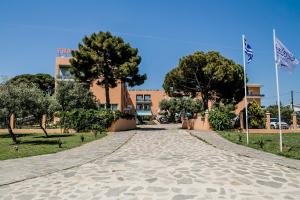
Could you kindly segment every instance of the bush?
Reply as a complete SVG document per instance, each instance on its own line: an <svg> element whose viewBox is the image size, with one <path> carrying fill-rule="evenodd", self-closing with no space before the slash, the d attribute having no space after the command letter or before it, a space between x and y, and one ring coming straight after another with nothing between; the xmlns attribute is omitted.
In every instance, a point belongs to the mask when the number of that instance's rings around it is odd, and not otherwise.
<svg viewBox="0 0 300 200"><path fill-rule="evenodd" d="M110 127L113 121L115 120L113 112L109 110L102 110L100 111L92 109L86 109L88 110L82 109L75 109L71 111L66 113L66 120L68 123L70 128L74 128L77 132L90 131L103 132L106 128Z"/></svg>
<svg viewBox="0 0 300 200"><path fill-rule="evenodd" d="M100 110L102 111L91 109L74 109L70 112L66 112L66 120L69 126L69 128L73 128L78 132L88 131L99 132L103 132L112 125L113 122L120 118L131 119L135 118L133 117L135 116L127 113L123 113L119 111L113 111L106 109Z"/></svg>
<svg viewBox="0 0 300 200"><path fill-rule="evenodd" d="M209 112L209 120L211 127L212 125L213 130L216 130L220 131L224 130L231 129L233 128L231 120L232 113L227 109L225 108L217 107L213 109Z"/></svg>
<svg viewBox="0 0 300 200"><path fill-rule="evenodd" d="M264 128L265 124L265 115L263 111L259 105L254 101L248 104L249 127L252 128Z"/></svg>
<svg viewBox="0 0 300 200"><path fill-rule="evenodd" d="M131 120L135 118L135 115L128 113L122 112L118 110L114 111L114 116L115 120L119 119L119 118Z"/></svg>

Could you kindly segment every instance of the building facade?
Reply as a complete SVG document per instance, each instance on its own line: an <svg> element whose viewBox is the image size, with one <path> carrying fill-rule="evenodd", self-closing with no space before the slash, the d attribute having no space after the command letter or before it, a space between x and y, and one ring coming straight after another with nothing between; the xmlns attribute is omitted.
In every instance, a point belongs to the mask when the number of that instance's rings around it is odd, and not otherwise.
<svg viewBox="0 0 300 200"><path fill-rule="evenodd" d="M110 96L111 109L116 110L124 111L127 110L131 110L131 107L128 105L131 105L131 101L130 101L128 92L125 84L121 83L120 83L114 88L110 88L109 92ZM70 61L71 57L58 56L56 59L55 82L56 87L59 81L74 81L74 78L70 71ZM96 98L99 105L99 107L105 107L105 101L106 103L105 94L105 89L95 83L98 81L94 81L91 86L90 89Z"/></svg>
<svg viewBox="0 0 300 200"><path fill-rule="evenodd" d="M159 106L159 102L164 99L169 99L168 95L162 90L152 90L148 89L144 90L127 90L126 84L119 82L115 88L110 88L109 90L111 109L116 110L124 111L136 114L142 116L153 116L159 114L160 111ZM66 53L62 53L60 52L56 58L55 79L56 79L55 86L60 81L74 81L74 77L72 75L70 71L70 63L71 55ZM252 101L256 101L261 106L261 99L264 95L260 94L261 85L257 84L247 84L248 97L248 103ZM100 107L105 107L105 89L95 83L98 81L94 81L90 88L91 91L95 96ZM235 112L237 115L244 107L244 99L238 103ZM213 103L209 102L209 107L210 109Z"/></svg>

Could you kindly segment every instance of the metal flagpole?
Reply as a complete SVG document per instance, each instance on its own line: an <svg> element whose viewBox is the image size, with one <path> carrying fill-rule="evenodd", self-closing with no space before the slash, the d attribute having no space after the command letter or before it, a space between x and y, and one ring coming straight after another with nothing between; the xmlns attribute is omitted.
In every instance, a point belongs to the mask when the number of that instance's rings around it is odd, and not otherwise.
<svg viewBox="0 0 300 200"><path fill-rule="evenodd" d="M273 29L273 35L274 51L275 66L276 78L277 94L277 100L278 110L279 126L280 143L280 152L282 152L282 134L281 121L281 117L280 102L280 98L279 83L278 72L277 61L276 44L276 40L275 29Z"/></svg>
<svg viewBox="0 0 300 200"><path fill-rule="evenodd" d="M242 35L243 52L243 57L244 73L244 86L245 98L244 103L245 109L246 125L246 134L247 146L249 143L249 137L248 120L248 112L247 103L248 105L247 100L247 86L246 73L246 69L245 52L245 35Z"/></svg>

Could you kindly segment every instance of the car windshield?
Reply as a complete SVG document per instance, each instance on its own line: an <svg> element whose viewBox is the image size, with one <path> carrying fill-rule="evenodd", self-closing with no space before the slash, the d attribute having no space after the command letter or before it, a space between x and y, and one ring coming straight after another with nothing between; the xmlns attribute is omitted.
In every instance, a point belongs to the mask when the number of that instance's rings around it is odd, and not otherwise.
<svg viewBox="0 0 300 200"><path fill-rule="evenodd" d="M276 118L271 118L270 121L273 122L278 122L278 119Z"/></svg>

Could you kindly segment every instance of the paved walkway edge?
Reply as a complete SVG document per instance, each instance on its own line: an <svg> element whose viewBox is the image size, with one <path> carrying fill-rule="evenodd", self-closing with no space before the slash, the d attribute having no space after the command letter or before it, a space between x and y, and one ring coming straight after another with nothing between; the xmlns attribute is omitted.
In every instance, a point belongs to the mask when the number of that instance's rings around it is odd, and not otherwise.
<svg viewBox="0 0 300 200"><path fill-rule="evenodd" d="M239 155L248 157L262 160L275 164L279 165L298 170L300 170L300 160L292 159L266 152L257 150L252 148L241 145L239 145L227 140L215 132L211 131L204 131L186 130L190 135L195 137L200 140L216 148L237 154Z"/></svg>
<svg viewBox="0 0 300 200"><path fill-rule="evenodd" d="M9 171L13 174L11 174L6 178L0 175L0 187L3 186L12 184L44 176L58 172L78 167L88 163L90 163L102 158L110 155L118 150L123 146L129 142L136 133L136 130L132 131L127 131L114 133L110 133L105 137L95 141L64 151L51 154L40 155L29 157L7 160L0 161L0 170L2 174L5 171ZM64 166L52 168L49 169L49 166L43 173L43 169L34 170L34 173L26 174L26 168L28 171L28 167L22 168L22 161L38 160L36 161L47 165L46 161L51 160L51 164L53 162L59 165L59 164L64 158L57 159L61 156L64 157L69 153L73 156L81 150L91 150L90 146L98 147L98 149L92 157L88 157L85 159L76 160ZM19 168L19 173L23 171L23 176L18 176L18 174L14 174L15 171L15 169L10 169L9 170L10 166L5 166L5 163L9 163L15 164L19 166L14 166L14 168ZM31 170L35 168L35 163L33 162L31 166ZM81 154L75 155L78 157L83 156L82 151ZM120 135L127 135L122 137L117 137ZM116 141L114 145L112 141ZM106 143L105 145L101 145L102 143ZM102 153L99 153L99 148ZM101 149L102 147L107 149ZM85 153L90 153L89 151ZM109 149L106 148L109 147Z"/></svg>

